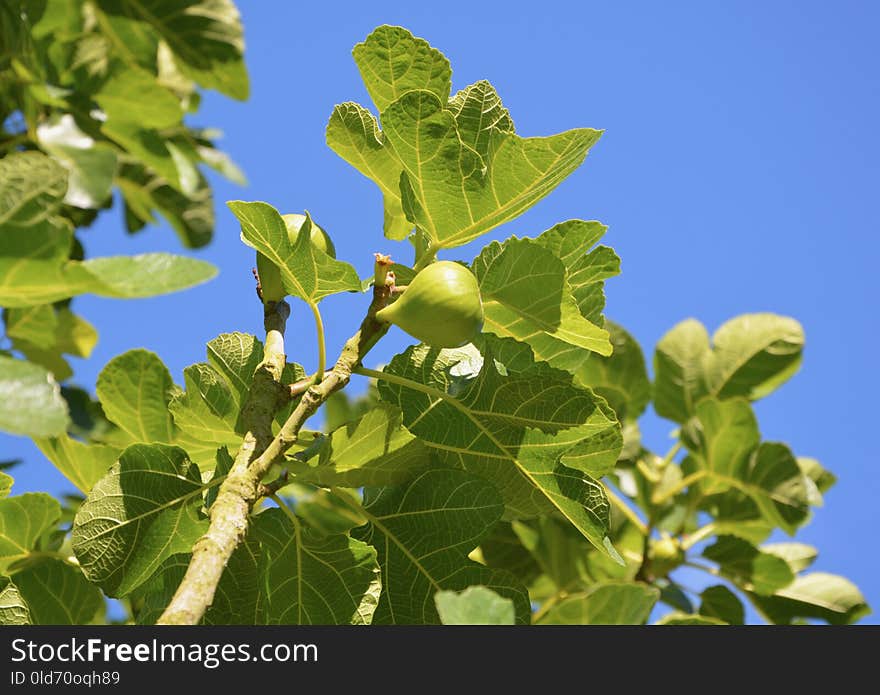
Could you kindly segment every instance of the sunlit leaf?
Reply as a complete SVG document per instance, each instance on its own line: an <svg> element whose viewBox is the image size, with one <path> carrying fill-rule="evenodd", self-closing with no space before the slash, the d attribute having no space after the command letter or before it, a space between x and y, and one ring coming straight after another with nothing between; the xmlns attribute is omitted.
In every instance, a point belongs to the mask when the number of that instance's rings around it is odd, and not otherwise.
<svg viewBox="0 0 880 695"><path fill-rule="evenodd" d="M503 495L509 518L528 517L554 510L561 512L596 546L614 555L615 551L607 535L609 507L602 485L584 472L564 465L560 458L570 450L589 441L597 442L595 454L616 460L620 442L610 446L608 432L619 427L608 406L589 391L572 385L570 375L535 361L528 347L512 341L487 340L479 376L462 386L450 371L470 355L463 351L432 349L424 345L413 347L395 357L385 369L394 380L379 380L381 398L402 408L405 425L452 466L463 467L493 482Z"/></svg>
<svg viewBox="0 0 880 695"><path fill-rule="evenodd" d="M0 355L0 429L17 434L39 437L54 436L64 432L69 422L69 418L67 406L53 377L44 368L20 360Z"/></svg>

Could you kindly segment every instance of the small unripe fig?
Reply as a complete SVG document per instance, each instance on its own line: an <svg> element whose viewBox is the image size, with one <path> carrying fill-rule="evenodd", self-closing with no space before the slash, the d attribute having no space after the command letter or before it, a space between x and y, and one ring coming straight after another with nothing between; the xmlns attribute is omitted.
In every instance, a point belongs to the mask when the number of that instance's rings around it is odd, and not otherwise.
<svg viewBox="0 0 880 695"><path fill-rule="evenodd" d="M439 261L428 266L417 274L397 301L376 313L376 318L396 325L420 341L433 347L442 348L458 347L469 342L480 332L483 322L483 311L478 282L470 270L460 264L448 261Z"/></svg>
<svg viewBox="0 0 880 695"><path fill-rule="evenodd" d="M264 303L281 301L287 294L282 285L281 274L277 266L260 252L256 252L256 262L260 285L260 295Z"/></svg>
<svg viewBox="0 0 880 695"><path fill-rule="evenodd" d="M312 221L311 232L310 236L313 246L333 258L335 258L335 248L332 241L325 230ZM306 216L298 213L291 213L282 215L288 230L288 236L291 244L295 243L299 233L306 219Z"/></svg>
<svg viewBox="0 0 880 695"><path fill-rule="evenodd" d="M684 562L685 558L685 553L681 546L679 540L673 537L668 536L651 541L648 552L651 572L655 577L665 576Z"/></svg>

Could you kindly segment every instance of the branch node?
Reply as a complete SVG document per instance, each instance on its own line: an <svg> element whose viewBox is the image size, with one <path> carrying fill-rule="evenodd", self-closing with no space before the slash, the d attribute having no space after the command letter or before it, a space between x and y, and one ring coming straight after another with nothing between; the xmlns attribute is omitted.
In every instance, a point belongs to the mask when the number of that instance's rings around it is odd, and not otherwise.
<svg viewBox="0 0 880 695"><path fill-rule="evenodd" d="M389 269L394 265L390 255L375 253L374 256L375 260L374 269L374 287L382 287L386 286L388 277L390 274L393 283L394 274Z"/></svg>
<svg viewBox="0 0 880 695"><path fill-rule="evenodd" d="M275 494L288 483L289 477L289 473L287 469L284 469L277 478L268 484L260 483L258 487L258 497L263 498L268 498Z"/></svg>
<svg viewBox="0 0 880 695"><path fill-rule="evenodd" d="M264 328L267 333L272 330L275 330L283 334L283 327L290 315L290 307L287 302L283 300L277 301L269 301L264 304Z"/></svg>

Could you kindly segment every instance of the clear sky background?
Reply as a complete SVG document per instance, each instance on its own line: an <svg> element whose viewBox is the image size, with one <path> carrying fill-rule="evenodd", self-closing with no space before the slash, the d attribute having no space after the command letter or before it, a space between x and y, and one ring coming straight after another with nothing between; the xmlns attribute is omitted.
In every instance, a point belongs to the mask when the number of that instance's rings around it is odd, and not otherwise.
<svg viewBox="0 0 880 695"><path fill-rule="evenodd" d="M179 384L184 366L204 359L204 342L225 331L261 332L261 314L250 273L253 252L241 245L238 224L222 203L228 199L267 200L283 212L308 211L333 236L339 257L354 264L362 277L370 272L374 250L411 262L410 247L383 239L381 198L376 187L337 157L324 143L324 128L334 104L351 99L371 106L349 51L378 24L401 24L442 50L453 64L453 91L484 77L496 87L522 136L545 135L581 125L607 130L582 167L533 210L475 243L442 256L471 260L485 242L511 235L534 236L565 218L599 219L611 227L605 239L622 258L622 275L607 282L607 316L629 328L650 355L657 340L678 321L695 316L711 330L738 313L768 311L794 316L805 326L807 344L802 372L756 408L764 439L788 442L797 454L816 457L840 478L799 539L821 549L814 569L843 574L857 583L876 612L880 610L880 566L877 537L880 478L876 429L880 223L880 76L877 41L880 30L880 4L872 2L578 2L310 3L241 1L253 95L243 104L209 93L192 124L218 126L227 134L222 143L244 169L251 183L245 190L214 177L217 219L214 243L192 254L217 264L221 276L195 290L150 300L76 299L73 308L98 327L101 339L90 361L75 361L75 381L91 389L103 363L130 348L145 347L161 355ZM118 207L81 236L89 256L181 249L167 225L126 237ZM17 492L46 489L57 494L72 488L27 440L0 435L0 458L23 458L27 463L13 470ZM330 359L360 322L367 301L360 295L337 295L323 303ZM287 353L311 370L316 366L312 319L305 307L294 303ZM663 453L673 425L648 412L641 423L647 445ZM375 364L386 361L410 342L396 328L370 356ZM863 622L880 622L877 612Z"/></svg>

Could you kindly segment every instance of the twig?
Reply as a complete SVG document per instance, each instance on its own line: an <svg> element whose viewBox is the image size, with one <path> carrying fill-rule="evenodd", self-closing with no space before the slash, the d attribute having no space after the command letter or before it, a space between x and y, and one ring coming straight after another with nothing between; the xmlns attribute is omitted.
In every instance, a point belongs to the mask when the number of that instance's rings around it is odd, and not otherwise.
<svg viewBox="0 0 880 695"><path fill-rule="evenodd" d="M316 383L315 375L313 375L290 384L286 387L291 398L294 398L300 396L307 391L312 384ZM331 370L325 370L324 374L321 381L329 375L333 371Z"/></svg>
<svg viewBox="0 0 880 695"><path fill-rule="evenodd" d="M560 590L547 598L533 614L532 617L532 624L538 624L550 610L556 606L559 602L568 596L567 592Z"/></svg>
<svg viewBox="0 0 880 695"><path fill-rule="evenodd" d="M287 484L289 479L289 473L287 469L284 469L276 479L267 484L260 483L258 490L259 497L266 498L272 498L277 492L279 490Z"/></svg>
<svg viewBox="0 0 880 695"><path fill-rule="evenodd" d="M656 505L660 505L678 494L696 482L704 478L708 473L704 470L699 470L681 479L676 485L667 489L656 495L652 495L651 502Z"/></svg>
<svg viewBox="0 0 880 695"><path fill-rule="evenodd" d="M700 570L705 572L715 577L721 576L719 571L716 569L707 565L689 560L688 560L681 564L685 566Z"/></svg>
<svg viewBox="0 0 880 695"><path fill-rule="evenodd" d="M683 550L687 551L695 545L716 533L716 526L714 522L710 522L697 529L692 533L685 536L681 542L681 546Z"/></svg>
<svg viewBox="0 0 880 695"><path fill-rule="evenodd" d="M658 466L661 470L668 466L673 460L676 454L681 450L682 446L682 442L680 440L675 442L664 457L659 463Z"/></svg>

